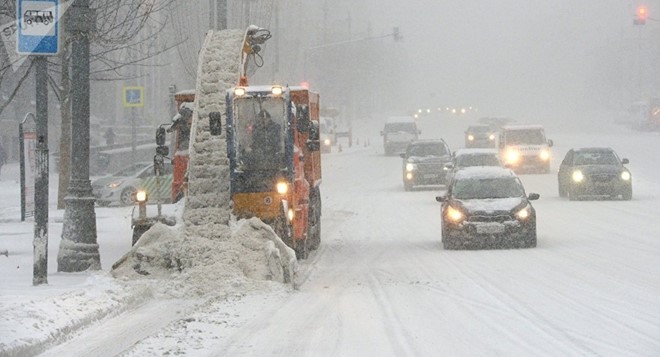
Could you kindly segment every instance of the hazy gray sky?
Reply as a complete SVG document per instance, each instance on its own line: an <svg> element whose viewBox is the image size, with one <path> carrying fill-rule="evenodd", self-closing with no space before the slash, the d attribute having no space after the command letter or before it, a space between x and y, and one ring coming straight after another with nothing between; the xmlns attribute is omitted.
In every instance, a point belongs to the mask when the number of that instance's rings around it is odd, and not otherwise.
<svg viewBox="0 0 660 357"><path fill-rule="evenodd" d="M654 63L659 59L654 38L660 37L660 22L650 21L644 26L633 26L633 18L637 3L632 1L594 0L573 1L565 0L511 0L485 1L469 0L425 1L421 0L401 1L372 1L374 19L382 24L398 25L406 39L401 48L408 53L409 65L405 70L414 86L422 92L417 99L420 106L436 104L475 105L494 112L533 112L538 110L556 112L567 110L590 110L617 102L626 102L641 94L646 95L658 90ZM660 20L660 1L646 2L652 18L656 8Z"/></svg>

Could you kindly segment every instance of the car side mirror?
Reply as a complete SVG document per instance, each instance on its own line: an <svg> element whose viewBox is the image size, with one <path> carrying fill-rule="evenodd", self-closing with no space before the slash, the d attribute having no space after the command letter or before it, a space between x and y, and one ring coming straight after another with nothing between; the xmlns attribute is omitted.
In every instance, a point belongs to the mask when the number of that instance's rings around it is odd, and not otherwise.
<svg viewBox="0 0 660 357"><path fill-rule="evenodd" d="M399 156L404 159L407 157L406 154L407 153L400 153Z"/></svg>
<svg viewBox="0 0 660 357"><path fill-rule="evenodd" d="M627 158L623 158L621 162L623 163L621 164L629 164L629 160Z"/></svg>
<svg viewBox="0 0 660 357"><path fill-rule="evenodd" d="M165 146L157 146L156 149L156 154L161 156L166 157L169 153L169 147Z"/></svg>
<svg viewBox="0 0 660 357"><path fill-rule="evenodd" d="M437 202L444 202L445 200L445 196L436 196L435 198Z"/></svg>
<svg viewBox="0 0 660 357"><path fill-rule="evenodd" d="M222 130L221 123L221 113L219 112L212 112L209 114L209 118L210 134L213 136L217 136L221 135L221 128Z"/></svg>
<svg viewBox="0 0 660 357"><path fill-rule="evenodd" d="M552 147L554 143L553 144L553 140L549 139L548 138L547 144L548 142L548 147Z"/></svg>
<svg viewBox="0 0 660 357"><path fill-rule="evenodd" d="M538 200L540 198L540 194L536 193L530 193L528 196L528 200L532 201L534 200Z"/></svg>

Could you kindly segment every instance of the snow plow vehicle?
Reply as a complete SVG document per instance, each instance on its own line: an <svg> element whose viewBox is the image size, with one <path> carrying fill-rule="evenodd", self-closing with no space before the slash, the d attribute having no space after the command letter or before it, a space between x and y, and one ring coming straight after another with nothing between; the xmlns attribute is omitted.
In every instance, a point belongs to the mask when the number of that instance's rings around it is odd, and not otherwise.
<svg viewBox="0 0 660 357"><path fill-rule="evenodd" d="M284 242L295 250L298 259L306 259L309 251L319 248L321 237L321 198L320 194L321 168L319 117L319 94L302 87L274 86L237 86L227 93L227 151L230 169L230 194L233 205L233 214L238 218L257 217L271 226Z"/></svg>

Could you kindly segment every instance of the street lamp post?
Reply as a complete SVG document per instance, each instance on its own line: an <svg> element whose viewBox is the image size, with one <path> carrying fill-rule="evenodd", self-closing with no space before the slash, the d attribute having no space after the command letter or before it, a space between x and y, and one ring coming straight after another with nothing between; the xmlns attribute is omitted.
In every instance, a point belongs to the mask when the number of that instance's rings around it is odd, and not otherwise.
<svg viewBox="0 0 660 357"><path fill-rule="evenodd" d="M68 12L70 19L67 23L73 40L72 47L72 138L72 161L71 178L65 202L65 209L62 236L58 256L58 272L75 272L101 269L99 247L97 242L96 219L94 208L95 201L89 177L90 135L90 87L89 80L90 64L89 37L95 30L96 16L94 10L89 7L90 0L75 0Z"/></svg>

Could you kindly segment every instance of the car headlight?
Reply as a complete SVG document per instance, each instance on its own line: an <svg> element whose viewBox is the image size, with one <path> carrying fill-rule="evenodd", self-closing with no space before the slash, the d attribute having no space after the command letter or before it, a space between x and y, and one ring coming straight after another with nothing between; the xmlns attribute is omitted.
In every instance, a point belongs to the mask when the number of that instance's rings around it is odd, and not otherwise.
<svg viewBox="0 0 660 357"><path fill-rule="evenodd" d="M495 140L495 135L494 134L490 134L489 136L489 140Z"/></svg>
<svg viewBox="0 0 660 357"><path fill-rule="evenodd" d="M474 140L474 136L472 135L468 135L468 139L469 141L473 141Z"/></svg>
<svg viewBox="0 0 660 357"><path fill-rule="evenodd" d="M417 169L417 165L413 163L406 163L406 167L405 167L407 172L411 172Z"/></svg>
<svg viewBox="0 0 660 357"><path fill-rule="evenodd" d="M324 142L325 145L328 146L332 143L331 142L330 139L325 139Z"/></svg>
<svg viewBox="0 0 660 357"><path fill-rule="evenodd" d="M515 216L520 220L525 220L531 216L531 207L528 203L525 207L519 210L515 213Z"/></svg>
<svg viewBox="0 0 660 357"><path fill-rule="evenodd" d="M123 180L117 180L119 181L114 181L108 184L107 187L113 189L118 187L122 185L123 184Z"/></svg>
<svg viewBox="0 0 660 357"><path fill-rule="evenodd" d="M519 162L520 158L520 154L517 150L513 149L509 149L506 153L505 158L506 163L513 164Z"/></svg>
<svg viewBox="0 0 660 357"><path fill-rule="evenodd" d="M620 176L622 180L627 181L629 181L631 178L631 174L627 171L623 171Z"/></svg>
<svg viewBox="0 0 660 357"><path fill-rule="evenodd" d="M465 217L465 216L461 210L453 208L452 206L448 206L446 213L446 217L450 220L456 223L458 223L462 221Z"/></svg>
<svg viewBox="0 0 660 357"><path fill-rule="evenodd" d="M284 181L279 181L276 185L276 189L279 194L284 195L288 192L288 183Z"/></svg>
<svg viewBox="0 0 660 357"><path fill-rule="evenodd" d="M579 170L573 171L572 178L574 182L579 183L583 181L584 180L584 176L582 172Z"/></svg>
<svg viewBox="0 0 660 357"><path fill-rule="evenodd" d="M550 152L548 150L544 149L540 151L539 157L542 161L546 161L550 159Z"/></svg>

